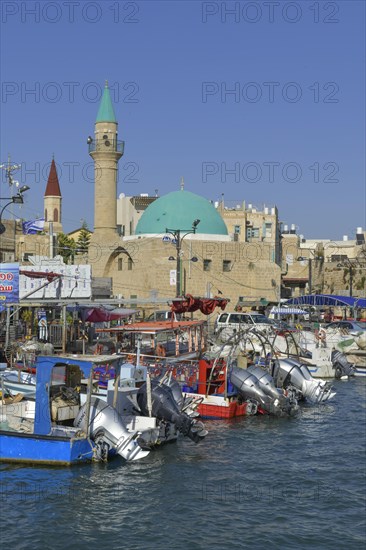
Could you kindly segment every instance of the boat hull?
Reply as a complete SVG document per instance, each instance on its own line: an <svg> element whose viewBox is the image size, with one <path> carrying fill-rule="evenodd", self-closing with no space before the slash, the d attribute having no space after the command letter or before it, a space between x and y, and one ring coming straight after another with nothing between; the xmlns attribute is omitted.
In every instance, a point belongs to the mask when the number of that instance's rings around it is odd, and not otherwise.
<svg viewBox="0 0 366 550"><path fill-rule="evenodd" d="M68 466L84 462L90 462L93 458L93 444L87 439L78 439L63 437L20 433L7 431L0 431L0 461L5 462L30 463L54 465L63 465Z"/></svg>
<svg viewBox="0 0 366 550"><path fill-rule="evenodd" d="M248 405L246 402L240 403L235 399L231 401L220 396L216 396L212 395L206 396L204 394L184 393L187 398L191 398L203 401L197 406L197 411L203 419L228 419L241 416L246 416L248 413Z"/></svg>

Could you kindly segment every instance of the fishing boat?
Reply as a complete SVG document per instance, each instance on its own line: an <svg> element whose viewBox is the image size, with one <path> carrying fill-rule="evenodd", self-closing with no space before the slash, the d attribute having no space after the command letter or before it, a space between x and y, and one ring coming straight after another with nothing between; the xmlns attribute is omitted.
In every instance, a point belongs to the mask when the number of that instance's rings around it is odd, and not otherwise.
<svg viewBox="0 0 366 550"><path fill-rule="evenodd" d="M93 379L93 371L100 364L112 363L118 372L122 359L115 356L100 356L96 357L80 356L39 356L37 360L37 373L35 391L35 402L16 398L5 399L3 394L0 409L1 422L0 427L0 460L10 462L27 462L43 464L70 465L95 460L105 460L111 456L118 454L126 460L135 460L145 457L150 451L140 446L144 444L140 431L128 431L123 424L121 417L113 407L92 395ZM84 380L87 386L87 399L83 406L80 401L80 395L77 390Z"/></svg>
<svg viewBox="0 0 366 550"><path fill-rule="evenodd" d="M213 419L228 419L241 416L253 415L258 411L254 403L248 400L243 400L228 379L227 370L228 363L225 359L219 358L212 360L203 358L199 361L197 372L196 379L191 376L187 382L191 385L183 384L183 391L185 398L190 400L196 404L196 409L202 418Z"/></svg>

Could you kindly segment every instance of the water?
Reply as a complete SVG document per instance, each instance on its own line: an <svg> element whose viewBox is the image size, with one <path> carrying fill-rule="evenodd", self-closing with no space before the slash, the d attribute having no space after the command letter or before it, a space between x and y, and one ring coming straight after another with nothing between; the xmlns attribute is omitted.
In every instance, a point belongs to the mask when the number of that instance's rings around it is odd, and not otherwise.
<svg viewBox="0 0 366 550"><path fill-rule="evenodd" d="M185 439L153 452L139 463L125 464L119 458L107 464L96 464L67 468L47 468L1 465L1 531L0 540L3 548L34 549L126 548L130 550L171 549L200 549L221 550L229 548L282 549L365 549L365 507L366 380L358 379L348 382L334 382L337 393L334 402L313 408L305 407L297 419L275 419L267 417L251 417L228 421L205 422L210 435L198 446Z"/></svg>

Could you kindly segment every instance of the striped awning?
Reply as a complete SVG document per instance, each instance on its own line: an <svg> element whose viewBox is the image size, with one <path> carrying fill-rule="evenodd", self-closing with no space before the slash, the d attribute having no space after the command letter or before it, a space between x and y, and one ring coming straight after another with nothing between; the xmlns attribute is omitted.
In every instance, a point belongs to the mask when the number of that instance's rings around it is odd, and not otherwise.
<svg viewBox="0 0 366 550"><path fill-rule="evenodd" d="M284 315L288 315L292 314L303 315L309 313L306 311L298 308L292 307L286 307L288 308L282 307L276 307L272 308L270 313Z"/></svg>

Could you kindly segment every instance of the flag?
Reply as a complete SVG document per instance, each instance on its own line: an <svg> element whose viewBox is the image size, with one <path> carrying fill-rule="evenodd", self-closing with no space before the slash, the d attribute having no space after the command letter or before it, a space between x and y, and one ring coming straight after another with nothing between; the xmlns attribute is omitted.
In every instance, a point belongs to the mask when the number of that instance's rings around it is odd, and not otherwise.
<svg viewBox="0 0 366 550"><path fill-rule="evenodd" d="M44 218L40 218L40 219L28 221L29 222L23 222L22 225L23 230L23 234L35 234L44 230L45 220Z"/></svg>

